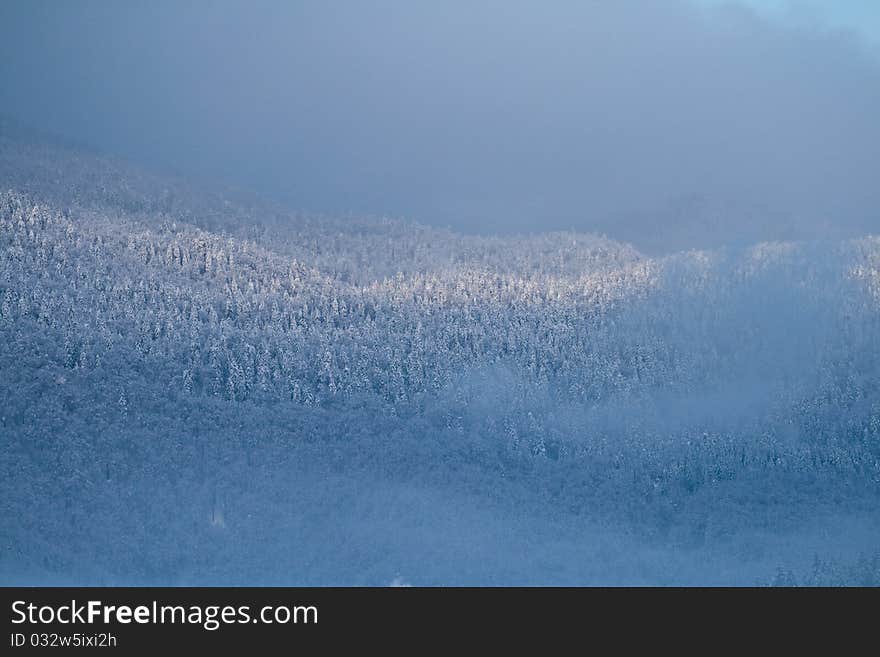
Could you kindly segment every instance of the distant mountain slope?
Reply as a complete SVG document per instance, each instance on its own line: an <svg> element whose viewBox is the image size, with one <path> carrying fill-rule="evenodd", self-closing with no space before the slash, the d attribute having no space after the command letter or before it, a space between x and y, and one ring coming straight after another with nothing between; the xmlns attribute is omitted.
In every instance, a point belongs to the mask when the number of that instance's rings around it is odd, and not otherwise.
<svg viewBox="0 0 880 657"><path fill-rule="evenodd" d="M725 200L702 195L693 195L679 198L659 207L644 211L617 215L594 223L593 228L635 245L644 253L657 256L694 248L711 249L736 245L741 247L760 242L773 241L841 241L880 231L880 214L876 209L866 211L860 217L849 213L845 221L833 215L804 217L793 212L773 207L769 204L750 203L729 199Z"/></svg>
<svg viewBox="0 0 880 657"><path fill-rule="evenodd" d="M374 583L392 579L403 562L416 583L662 581L675 549L704 550L715 557L766 533L802 532L826 512L867 519L853 549L876 541L880 459L880 238L836 242L770 243L648 258L628 246L594 236L562 233L525 237L470 237L399 221L302 217L257 201L247 204L147 174L103 158L6 136L0 142L0 402L3 451L0 520L4 528L0 572L26 568L61 579L154 582L278 581L309 583ZM594 563L577 561L578 546L601 533L630 536L633 559L647 549L654 563L639 578L634 563L612 558L606 580ZM772 564L795 567L811 555L802 550L767 555L719 580L743 583L734 573L772 576ZM503 557L486 571L473 570L471 561L496 552ZM531 536L548 554L522 558ZM441 545L445 554L432 571L430 545ZM667 584L708 575L686 569ZM519 547L502 545L512 531Z"/></svg>
<svg viewBox="0 0 880 657"><path fill-rule="evenodd" d="M297 214L237 190L211 189L147 171L125 162L43 139L38 140L14 127L0 123L0 180L7 187L57 208L76 208L125 216L154 228L176 223L249 241L317 267L330 275L357 279L361 284L403 273L422 273L440 268L485 268L496 272L533 271L561 276L638 260L639 255L632 247L594 236L560 233L530 237L472 237L403 221L384 218L343 218ZM508 258L513 251L521 260L511 263Z"/></svg>

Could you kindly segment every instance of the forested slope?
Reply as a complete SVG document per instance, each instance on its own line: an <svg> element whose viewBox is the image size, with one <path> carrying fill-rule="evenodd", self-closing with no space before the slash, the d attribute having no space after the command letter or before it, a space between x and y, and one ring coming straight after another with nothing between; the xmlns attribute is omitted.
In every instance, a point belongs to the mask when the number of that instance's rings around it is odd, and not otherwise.
<svg viewBox="0 0 880 657"><path fill-rule="evenodd" d="M256 200L150 174L109 158L4 134L0 136L0 432L2 443L0 574L29 573L55 581L210 583L385 583L401 575L414 583L752 583L771 579L777 566L798 573L813 559L870 558L880 533L880 237L841 242L771 243L650 258L605 237L570 233L509 237L465 236L400 220L305 216ZM876 561L835 570L837 579L866 583L877 575Z"/></svg>

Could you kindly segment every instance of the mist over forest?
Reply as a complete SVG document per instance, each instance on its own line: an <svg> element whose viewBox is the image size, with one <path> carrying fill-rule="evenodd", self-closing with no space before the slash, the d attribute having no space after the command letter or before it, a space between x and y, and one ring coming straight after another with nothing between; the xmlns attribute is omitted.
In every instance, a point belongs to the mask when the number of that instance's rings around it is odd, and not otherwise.
<svg viewBox="0 0 880 657"><path fill-rule="evenodd" d="M0 108L32 125L141 162L259 192L296 209L339 215L384 215L484 234L573 230L604 233L660 251L719 246L732 241L859 236L877 225L880 137L880 54L856 33L768 21L746 7L730 3L717 7L672 0L606 2L482 0L478 2L345 2L140 2L6 2L0 10Z"/></svg>
<svg viewBox="0 0 880 657"><path fill-rule="evenodd" d="M880 57L866 35L832 25L776 20L745 5L668 0L439 3L376 2L5 2L0 7L0 584L608 585L878 585L880 576Z"/></svg>

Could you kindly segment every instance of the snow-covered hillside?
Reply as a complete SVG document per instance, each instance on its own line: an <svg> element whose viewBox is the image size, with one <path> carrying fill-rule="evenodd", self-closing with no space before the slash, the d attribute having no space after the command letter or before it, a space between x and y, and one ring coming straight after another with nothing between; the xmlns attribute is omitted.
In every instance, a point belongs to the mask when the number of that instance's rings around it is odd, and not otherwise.
<svg viewBox="0 0 880 657"><path fill-rule="evenodd" d="M838 242L766 243L648 258L631 246L594 235L563 233L516 237L476 237L392 219L309 217L242 195L198 187L78 150L23 139L0 134L0 526L0 578L12 582L384 584L400 578L412 584L769 583L877 583L880 536L880 242L877 236Z"/></svg>

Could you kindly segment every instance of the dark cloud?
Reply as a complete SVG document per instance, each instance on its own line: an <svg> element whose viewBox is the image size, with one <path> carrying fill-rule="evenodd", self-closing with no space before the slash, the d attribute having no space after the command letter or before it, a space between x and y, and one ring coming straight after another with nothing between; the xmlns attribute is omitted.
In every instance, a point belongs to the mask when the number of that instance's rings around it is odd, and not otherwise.
<svg viewBox="0 0 880 657"><path fill-rule="evenodd" d="M877 230L880 201L880 68L852 37L788 30L735 7L706 11L673 1L585 2L377 2L150 2L4 2L0 11L0 107L11 116L139 160L253 188L303 208L333 212L388 213L470 230L598 229L638 240L648 232L659 249L667 232L678 246L715 237L792 237Z"/></svg>

